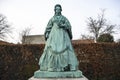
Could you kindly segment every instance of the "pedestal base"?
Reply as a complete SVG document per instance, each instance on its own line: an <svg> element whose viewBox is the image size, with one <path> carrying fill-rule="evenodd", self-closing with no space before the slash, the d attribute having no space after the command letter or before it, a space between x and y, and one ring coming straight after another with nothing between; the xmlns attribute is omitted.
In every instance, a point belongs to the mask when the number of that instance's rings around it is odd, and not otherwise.
<svg viewBox="0 0 120 80"><path fill-rule="evenodd" d="M60 72L56 72L42 71L39 70L34 73L34 78L79 78L83 77L82 72L80 70L74 71L70 71Z"/></svg>
<svg viewBox="0 0 120 80"><path fill-rule="evenodd" d="M83 76L80 78L35 78L33 77L27 80L89 80L85 77Z"/></svg>

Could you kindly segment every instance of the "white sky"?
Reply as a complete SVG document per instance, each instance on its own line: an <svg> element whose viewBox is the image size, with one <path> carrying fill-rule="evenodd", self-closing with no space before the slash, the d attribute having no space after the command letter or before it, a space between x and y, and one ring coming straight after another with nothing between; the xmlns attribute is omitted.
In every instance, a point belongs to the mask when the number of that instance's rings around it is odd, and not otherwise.
<svg viewBox="0 0 120 80"><path fill-rule="evenodd" d="M70 22L72 26L73 39L77 39L80 38L81 34L88 34L87 28L86 21L88 17L97 17L97 14L100 13L100 9L106 9L105 16L112 24L120 24L120 0L0 0L0 13L1 13L6 16L8 21L14 29L12 30L14 31L12 36L14 37L11 39L7 39L11 42L15 42L15 43L19 41L18 34L19 36L19 32L28 27L30 27L32 28L31 33L33 35L39 35L44 33L46 26L49 20L54 14L54 8L55 4L61 4L62 8L63 9L62 14L67 17ZM116 34L115 37L115 39L118 39L118 36L120 36L120 34Z"/></svg>

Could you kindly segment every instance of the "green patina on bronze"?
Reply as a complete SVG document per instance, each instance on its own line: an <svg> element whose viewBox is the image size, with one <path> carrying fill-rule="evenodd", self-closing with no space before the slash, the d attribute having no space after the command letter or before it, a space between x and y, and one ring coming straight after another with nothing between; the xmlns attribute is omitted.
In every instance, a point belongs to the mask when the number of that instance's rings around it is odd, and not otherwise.
<svg viewBox="0 0 120 80"><path fill-rule="evenodd" d="M55 10L54 8L55 14L49 21L45 31L45 35L46 43L43 54L42 55L40 58L39 62L40 68L40 70L39 70L34 73L34 77L38 78L41 77L80 77L82 76L82 72L78 70L78 65L79 63L76 56L71 43L72 36L71 27L70 23L66 17L61 14L62 9L61 5L57 4L56 6L55 4Z"/></svg>
<svg viewBox="0 0 120 80"><path fill-rule="evenodd" d="M43 71L39 71L39 70L35 72L34 75L35 78L82 78L83 76L82 77L82 72L78 70L79 71L73 71L59 72L53 72Z"/></svg>

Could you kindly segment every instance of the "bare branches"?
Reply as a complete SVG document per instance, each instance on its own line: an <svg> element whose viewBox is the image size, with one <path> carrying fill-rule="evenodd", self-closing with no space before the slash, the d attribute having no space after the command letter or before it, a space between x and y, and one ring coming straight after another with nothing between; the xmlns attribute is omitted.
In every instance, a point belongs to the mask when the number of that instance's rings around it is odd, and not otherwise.
<svg viewBox="0 0 120 80"><path fill-rule="evenodd" d="M5 35L11 33L11 28L6 19L6 17L1 14L0 15L0 38L3 39L7 36Z"/></svg>
<svg viewBox="0 0 120 80"><path fill-rule="evenodd" d="M113 31L113 30L116 25L106 25L106 27L102 32L101 30L101 34L106 33L110 33L108 34L115 33L115 31Z"/></svg>
<svg viewBox="0 0 120 80"><path fill-rule="evenodd" d="M30 43L31 41L31 39L29 40L25 38L30 34L31 28L27 27L29 28L25 28L20 34L22 44L26 43Z"/></svg>
<svg viewBox="0 0 120 80"><path fill-rule="evenodd" d="M95 38L95 41L99 36L100 35L104 33L109 33L110 34L115 32L113 30L116 25L109 25L111 24L107 23L107 19L104 17L105 13L104 15L105 10L102 10L102 12L100 15L99 13L97 19L93 19L92 17L89 17L87 22L88 28L90 33L94 33L93 34Z"/></svg>

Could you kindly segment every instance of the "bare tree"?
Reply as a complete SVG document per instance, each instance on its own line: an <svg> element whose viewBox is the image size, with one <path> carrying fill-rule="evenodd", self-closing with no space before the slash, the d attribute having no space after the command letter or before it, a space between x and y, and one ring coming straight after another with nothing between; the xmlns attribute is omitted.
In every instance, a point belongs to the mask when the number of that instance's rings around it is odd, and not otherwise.
<svg viewBox="0 0 120 80"><path fill-rule="evenodd" d="M95 39L95 41L96 41L98 37L102 34L107 33L112 34L110 33L114 33L114 31L113 30L116 25L112 25L107 23L107 19L103 16L105 16L104 12L106 11L104 10L100 11L103 13L99 14L98 15L97 19L93 19L92 17L89 17L87 22L88 28L91 34L92 32Z"/></svg>
<svg viewBox="0 0 120 80"><path fill-rule="evenodd" d="M24 29L20 34L22 44L29 43L31 42L31 39L26 39L26 37L30 34L31 28L28 27Z"/></svg>
<svg viewBox="0 0 120 80"><path fill-rule="evenodd" d="M5 35L9 35L10 32L11 34L11 29L12 29L8 23L6 17L4 15L0 14L0 39L3 39L7 36Z"/></svg>

